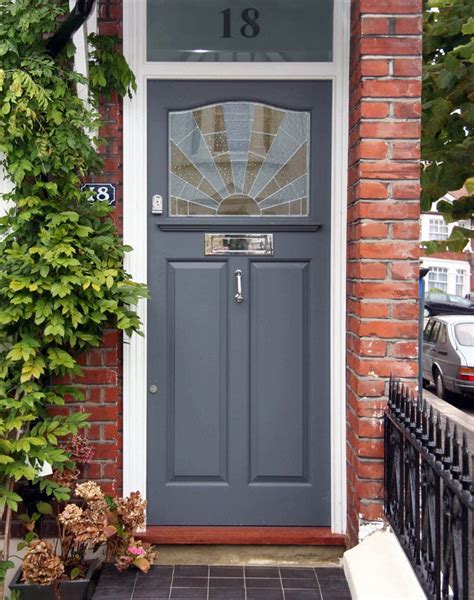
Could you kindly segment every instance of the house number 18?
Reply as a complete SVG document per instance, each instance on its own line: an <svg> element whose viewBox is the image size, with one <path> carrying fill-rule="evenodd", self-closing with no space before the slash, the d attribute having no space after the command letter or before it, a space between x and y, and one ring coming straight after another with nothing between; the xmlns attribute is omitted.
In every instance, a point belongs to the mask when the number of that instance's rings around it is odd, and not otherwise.
<svg viewBox="0 0 474 600"><path fill-rule="evenodd" d="M249 38L253 38L259 35L260 31L260 27L257 21L260 15L258 10L254 8L246 8L241 13L241 17L244 24L240 29L240 32L243 37ZM222 38L232 38L231 29L231 9L229 8L219 12L223 15L223 33Z"/></svg>

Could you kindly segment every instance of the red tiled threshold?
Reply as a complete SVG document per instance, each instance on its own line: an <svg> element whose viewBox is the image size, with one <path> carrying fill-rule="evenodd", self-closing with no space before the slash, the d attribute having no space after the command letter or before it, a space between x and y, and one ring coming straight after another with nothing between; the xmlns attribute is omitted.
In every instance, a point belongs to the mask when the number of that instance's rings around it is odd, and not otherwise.
<svg viewBox="0 0 474 600"><path fill-rule="evenodd" d="M222 527L190 526L150 526L142 533L138 537L144 541L156 544L200 544L273 545L309 545L332 546L346 546L346 535L332 533L329 527L236 527L232 526Z"/></svg>

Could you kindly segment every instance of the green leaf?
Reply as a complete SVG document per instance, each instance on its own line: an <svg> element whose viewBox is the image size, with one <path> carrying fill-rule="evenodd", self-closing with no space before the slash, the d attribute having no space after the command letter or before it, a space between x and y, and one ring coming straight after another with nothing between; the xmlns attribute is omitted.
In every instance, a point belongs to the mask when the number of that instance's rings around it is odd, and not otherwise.
<svg viewBox="0 0 474 600"><path fill-rule="evenodd" d="M73 580L77 578L81 573L81 570L77 567L76 567L72 569L70 575L70 579Z"/></svg>
<svg viewBox="0 0 474 600"><path fill-rule="evenodd" d="M51 504L44 502L39 502L35 505L39 513L46 515L50 515L54 512L53 511Z"/></svg>

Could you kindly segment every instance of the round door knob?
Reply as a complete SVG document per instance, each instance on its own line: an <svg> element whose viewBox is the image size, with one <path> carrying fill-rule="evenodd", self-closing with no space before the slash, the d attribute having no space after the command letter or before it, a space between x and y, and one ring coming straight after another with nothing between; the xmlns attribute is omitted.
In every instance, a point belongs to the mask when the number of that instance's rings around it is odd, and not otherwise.
<svg viewBox="0 0 474 600"><path fill-rule="evenodd" d="M153 384L149 386L149 392L152 394L156 394L158 390L158 387L155 385Z"/></svg>

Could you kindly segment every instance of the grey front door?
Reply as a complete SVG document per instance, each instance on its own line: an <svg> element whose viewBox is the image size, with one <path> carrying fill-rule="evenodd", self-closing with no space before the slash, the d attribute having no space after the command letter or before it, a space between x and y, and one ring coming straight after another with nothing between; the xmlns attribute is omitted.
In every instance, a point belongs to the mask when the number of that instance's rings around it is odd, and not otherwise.
<svg viewBox="0 0 474 600"><path fill-rule="evenodd" d="M148 524L223 525L325 526L330 524L330 399L329 395L331 99L331 83L320 81L262 82L242 81L151 81L148 85L148 166L150 209L148 224L148 277L151 293L148 311ZM163 195L163 215L151 214L151 197L156 194ZM254 240L251 250L245 250L246 240Z"/></svg>

